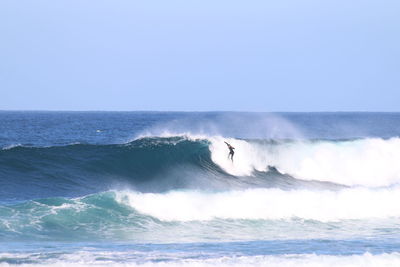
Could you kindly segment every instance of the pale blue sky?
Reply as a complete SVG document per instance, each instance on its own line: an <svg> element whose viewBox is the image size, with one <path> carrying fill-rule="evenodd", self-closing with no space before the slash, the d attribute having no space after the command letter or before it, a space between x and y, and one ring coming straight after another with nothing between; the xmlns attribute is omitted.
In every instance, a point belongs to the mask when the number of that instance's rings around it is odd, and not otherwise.
<svg viewBox="0 0 400 267"><path fill-rule="evenodd" d="M165 0L155 1L111 0L107 1L97 0L1 0L0 5L0 109L49 110L171 110L194 111L219 110L264 111L400 111L400 0L277 0L271 1Z"/></svg>

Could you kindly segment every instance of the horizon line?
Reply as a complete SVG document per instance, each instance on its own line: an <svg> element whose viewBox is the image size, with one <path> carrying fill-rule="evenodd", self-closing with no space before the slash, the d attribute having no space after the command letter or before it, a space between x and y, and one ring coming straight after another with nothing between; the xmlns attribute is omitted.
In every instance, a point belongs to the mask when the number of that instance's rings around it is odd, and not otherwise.
<svg viewBox="0 0 400 267"><path fill-rule="evenodd" d="M72 110L62 109L58 110L54 109L0 109L0 112L134 112L165 113L400 113L400 111L361 111L363 110L345 111L341 110L335 111L259 111L237 110L189 110L191 111L185 110Z"/></svg>

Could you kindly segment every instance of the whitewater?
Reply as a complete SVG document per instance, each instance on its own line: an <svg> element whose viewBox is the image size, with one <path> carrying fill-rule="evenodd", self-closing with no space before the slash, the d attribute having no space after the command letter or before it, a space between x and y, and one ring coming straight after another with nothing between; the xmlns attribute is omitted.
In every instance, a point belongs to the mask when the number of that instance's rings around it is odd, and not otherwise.
<svg viewBox="0 0 400 267"><path fill-rule="evenodd" d="M0 224L0 266L20 265L77 266L287 266L398 266L400 261L400 207L400 137L400 114L360 113L309 113L279 114L257 113L165 113L129 112L125 113L101 112L66 113L60 112L0 112ZM225 141L236 147L233 162L229 158ZM30 121L29 130L17 121Z"/></svg>

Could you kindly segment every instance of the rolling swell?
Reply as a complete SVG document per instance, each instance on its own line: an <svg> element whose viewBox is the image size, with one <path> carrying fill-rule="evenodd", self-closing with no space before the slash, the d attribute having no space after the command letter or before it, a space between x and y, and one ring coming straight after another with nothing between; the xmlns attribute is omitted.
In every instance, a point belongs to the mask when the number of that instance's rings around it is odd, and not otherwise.
<svg viewBox="0 0 400 267"><path fill-rule="evenodd" d="M75 144L64 146L38 147L31 147L17 146L0 150L0 201L33 199L51 197L76 197L112 189L124 189L128 188L142 192L164 192L177 189L200 189L223 190L265 187L292 188L301 186L318 188L335 187L331 184L314 181L302 181L280 173L277 169L264 162L265 170L258 170L255 166L249 165L252 171L247 174L236 174L230 172L229 167L240 166L243 155L253 155L252 151L242 150L234 164L228 159L225 145L222 140L193 138L181 136L172 137L149 137L141 138L125 144L98 145L90 144ZM215 143L224 145L215 153Z"/></svg>
<svg viewBox="0 0 400 267"><path fill-rule="evenodd" d="M42 197L61 196L72 197L105 190L117 185L132 186L139 190L150 191L161 191L188 186L196 175L205 175L209 176L226 175L220 168L211 161L207 141L203 140L193 141L179 137L173 138L142 138L126 144L100 145L78 144L63 146L41 147L25 147L21 146L0 150L0 170L1 195L6 199L29 199Z"/></svg>
<svg viewBox="0 0 400 267"><path fill-rule="evenodd" d="M397 163L400 159L400 139L364 139L343 141L293 141L226 139L236 147L235 162L228 160L224 137L201 137L173 136L171 137L144 137L125 144L96 145L92 144L76 144L64 146L38 147L17 146L0 150L0 201L21 200L58 196L67 197L75 197L113 189L131 189L142 192L164 192L177 189L225 190L267 187L294 189L301 187L319 189L332 189L353 186L377 187L395 185L400 182L400 169Z"/></svg>

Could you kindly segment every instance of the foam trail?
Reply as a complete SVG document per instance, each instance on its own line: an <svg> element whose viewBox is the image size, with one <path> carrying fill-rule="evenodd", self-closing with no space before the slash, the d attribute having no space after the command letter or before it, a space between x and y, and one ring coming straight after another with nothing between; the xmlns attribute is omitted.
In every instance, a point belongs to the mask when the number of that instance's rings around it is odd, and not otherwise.
<svg viewBox="0 0 400 267"><path fill-rule="evenodd" d="M211 144L210 148L212 160L232 175L251 175L253 170L266 171L268 165L274 166L281 172L303 180L314 180L331 182L350 186L359 185L371 187L387 186L400 183L400 142L400 138L394 138L387 140L377 138L338 142L328 141L304 141L269 143L260 143L241 140L227 139L236 149L233 163L227 159L227 149L221 137L210 137Z"/></svg>
<svg viewBox="0 0 400 267"><path fill-rule="evenodd" d="M274 255L244 256L233 256L202 258L183 258L178 254L167 255L163 254L159 255L150 254L145 257L146 260L138 259L136 251L120 252L95 252L84 251L71 254L64 254L59 258L47 257L36 263L31 263L36 261L36 255L23 255L8 253L1 253L0 258L13 259L15 258L17 262L30 258L30 263L20 264L17 266L46 266L50 267L55 266L107 266L114 267L127 266L160 267L191 266L203 267L216 266L228 267L245 266L291 267L293 266L300 267L305 267L314 266L323 267L327 266L332 267L357 267L373 267L377 266L396 267L400 265L400 253L386 253L375 255L368 253L357 255L350 255L346 256L334 255L300 254ZM0 266L3 267L13 265L6 263L1 263ZM165 259L160 261L157 256L161 257ZM122 264L121 259L125 261Z"/></svg>
<svg viewBox="0 0 400 267"><path fill-rule="evenodd" d="M297 190L286 191L278 189L252 189L241 191L235 191L212 193L193 191L172 191L164 194L144 193L124 191L117 192L116 200L130 206L139 212L166 221L203 221L217 218L226 219L250 219L255 220L259 219L272 220L299 218L325 222L352 219L359 219L400 217L400 209L398 205L400 201L400 188L375 190L359 188L360 189L346 189L339 191L319 191Z"/></svg>

